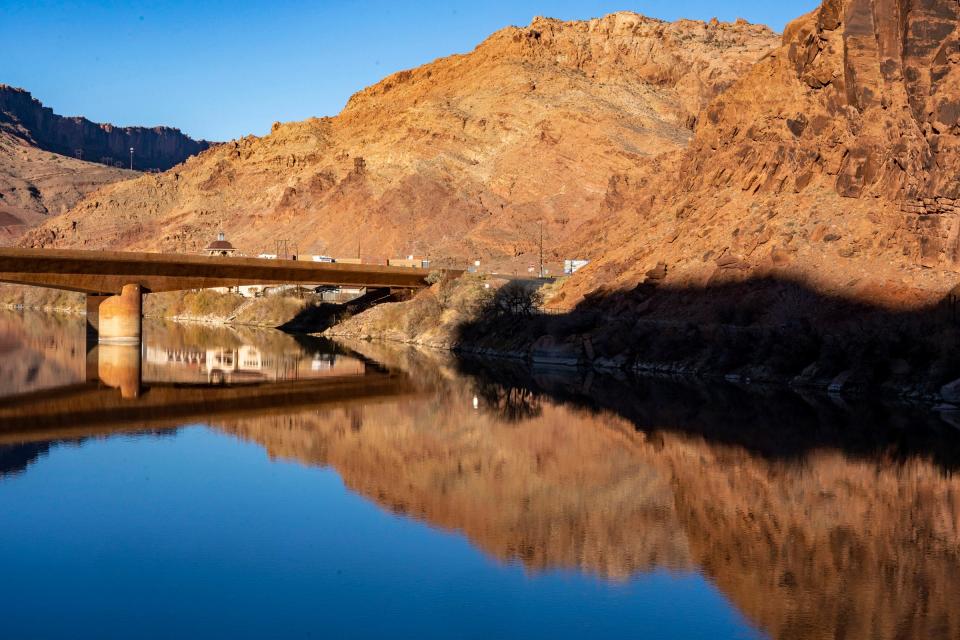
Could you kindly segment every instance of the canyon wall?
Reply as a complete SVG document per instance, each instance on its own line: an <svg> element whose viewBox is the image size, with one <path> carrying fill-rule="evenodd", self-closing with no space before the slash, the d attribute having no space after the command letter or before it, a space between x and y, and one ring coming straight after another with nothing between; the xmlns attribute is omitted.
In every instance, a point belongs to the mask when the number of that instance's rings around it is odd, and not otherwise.
<svg viewBox="0 0 960 640"><path fill-rule="evenodd" d="M130 147L134 148L133 169L142 171L151 169L166 170L209 147L210 143L203 140L194 140L177 129L168 127L118 127L111 124L96 123L82 117L66 117L55 114L51 108L44 106L27 91L0 84L0 129L23 139L32 145L51 152L94 162L130 168Z"/></svg>

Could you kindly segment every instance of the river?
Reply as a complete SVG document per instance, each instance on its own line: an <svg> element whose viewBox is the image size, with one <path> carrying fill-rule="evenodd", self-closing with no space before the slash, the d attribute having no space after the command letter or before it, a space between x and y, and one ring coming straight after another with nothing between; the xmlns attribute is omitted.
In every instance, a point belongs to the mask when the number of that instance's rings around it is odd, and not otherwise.
<svg viewBox="0 0 960 640"><path fill-rule="evenodd" d="M88 349L83 318L0 311L0 613L4 638L608 638L960 638L960 423L951 414L772 391L610 378L557 371L533 371L370 343L334 343L264 330L146 322L143 346Z"/></svg>

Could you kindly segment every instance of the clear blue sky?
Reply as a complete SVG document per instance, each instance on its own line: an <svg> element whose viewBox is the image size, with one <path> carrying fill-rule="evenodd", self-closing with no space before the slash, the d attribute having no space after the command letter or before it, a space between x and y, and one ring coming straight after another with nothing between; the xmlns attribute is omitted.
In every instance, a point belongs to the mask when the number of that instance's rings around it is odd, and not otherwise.
<svg viewBox="0 0 960 640"><path fill-rule="evenodd" d="M315 1L256 2L209 0L177 0L147 2L40 0L0 0L0 82L25 88L58 113L122 125L172 125L195 137L219 140L267 132L273 122L337 114L351 94L397 70L413 67L452 53L469 51L492 32L509 25L526 25L537 14L566 19L586 19L625 9L664 19L688 18L732 20L739 16L781 30L787 21L818 6L818 0L616 0L529 0Z"/></svg>

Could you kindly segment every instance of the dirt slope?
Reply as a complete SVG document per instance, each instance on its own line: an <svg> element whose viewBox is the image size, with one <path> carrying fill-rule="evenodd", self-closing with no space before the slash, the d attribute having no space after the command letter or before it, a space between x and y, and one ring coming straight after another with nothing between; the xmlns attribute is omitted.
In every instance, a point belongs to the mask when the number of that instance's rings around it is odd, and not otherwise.
<svg viewBox="0 0 960 640"><path fill-rule="evenodd" d="M66 212L86 195L104 185L133 177L137 173L47 152L29 145L22 140L0 130L0 245L13 244L30 228L53 216Z"/></svg>
<svg viewBox="0 0 960 640"><path fill-rule="evenodd" d="M600 206L611 174L626 172L660 154L686 146L699 110L778 43L768 28L740 23L661 22L630 13L619 13L591 21L567 22L538 18L527 28L508 28L494 34L471 53L449 57L392 76L352 97L340 116L279 125L265 138L248 137L217 147L164 174L102 189L63 217L32 233L26 243L35 246L117 247L154 250L197 250L222 226L235 244L248 254L273 249L276 239L289 239L301 251L346 255L391 256L414 253L436 258L516 260L524 265L535 250L538 220L544 219L550 252L562 257L584 223L603 212Z"/></svg>

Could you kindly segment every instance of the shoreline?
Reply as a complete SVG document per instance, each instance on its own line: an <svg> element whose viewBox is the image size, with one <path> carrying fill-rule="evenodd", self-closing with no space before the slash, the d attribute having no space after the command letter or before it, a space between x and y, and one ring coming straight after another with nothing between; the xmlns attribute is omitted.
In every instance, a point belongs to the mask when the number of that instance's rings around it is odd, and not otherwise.
<svg viewBox="0 0 960 640"><path fill-rule="evenodd" d="M376 336L349 331L338 331L336 325L322 332L284 329L275 324L242 322L214 316L166 316L150 314L143 318L185 324L274 330L287 334L415 347L448 353L462 358L498 360L521 364L533 371L559 371L625 375L635 378L683 380L713 384L727 384L749 388L775 388L800 394L809 393L838 400L874 397L903 404L928 406L932 411L960 411L960 405L949 400L939 393L921 393L913 386L886 385L878 387L847 385L849 377L846 372L832 378L811 378L799 383L795 377L754 375L747 373L716 373L681 364L639 360L631 361L623 355L611 358L590 357L590 340L584 340L578 353L570 350L568 345L553 349L534 343L525 350L505 349L478 345L448 344L443 341L402 338L382 333ZM28 311L77 317L86 315L85 311L69 307L57 307L3 303L0 308L9 311Z"/></svg>
<svg viewBox="0 0 960 640"><path fill-rule="evenodd" d="M636 360L631 366L625 359L621 362L616 359L599 358L591 359L568 357L552 357L539 354L532 348L527 352L512 350L501 350L490 347L446 346L440 344L393 338L386 336L358 336L350 333L328 330L319 334L310 334L319 337L374 343L383 343L444 352L463 359L494 360L507 361L523 365L532 372L577 372L587 374L624 375L634 379L673 380L711 384L725 384L748 389L761 389L766 388L792 392L799 395L812 394L842 402L847 399L856 400L873 398L906 406L924 406L935 412L960 412L960 405L948 401L941 394L921 394L908 387L856 388L836 388L832 381L819 380L808 384L795 384L790 378L766 378L714 373L677 365ZM960 430L960 418L956 427Z"/></svg>

